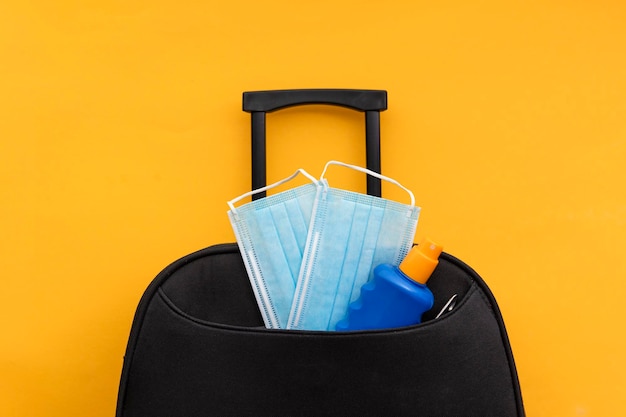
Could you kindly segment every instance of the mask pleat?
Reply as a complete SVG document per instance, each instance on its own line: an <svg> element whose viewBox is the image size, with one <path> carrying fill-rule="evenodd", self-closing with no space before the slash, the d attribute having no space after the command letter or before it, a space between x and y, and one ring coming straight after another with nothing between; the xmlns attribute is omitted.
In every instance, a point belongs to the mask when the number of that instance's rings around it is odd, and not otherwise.
<svg viewBox="0 0 626 417"><path fill-rule="evenodd" d="M316 264L315 280L311 282L310 293L315 298L307 302L315 305L310 307L325 312L326 317L321 314L315 317L319 327L328 322L328 316L332 309L341 279L345 272L344 268L346 256L346 242L350 242L350 235L356 207L355 202L338 200L329 195L325 221L323 225L323 230L333 230L337 232L331 236L322 234L320 240L318 254L320 262Z"/></svg>
<svg viewBox="0 0 626 417"><path fill-rule="evenodd" d="M347 242L346 253L343 264L343 269L339 279L336 293L333 301L333 305L327 322L327 326L331 326L333 322L340 320L344 314L353 291L353 287L364 281L361 277L367 276L365 269L369 269L370 264L373 257L373 253L370 249L372 245L376 240L380 229L380 224L379 220L382 216L382 210L371 205L357 204L354 217L350 236Z"/></svg>

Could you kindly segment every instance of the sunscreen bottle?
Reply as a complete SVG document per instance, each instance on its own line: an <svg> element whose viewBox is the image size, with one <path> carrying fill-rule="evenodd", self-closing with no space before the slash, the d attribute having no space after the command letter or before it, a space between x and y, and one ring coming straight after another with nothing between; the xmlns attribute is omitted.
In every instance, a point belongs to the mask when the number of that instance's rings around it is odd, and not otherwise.
<svg viewBox="0 0 626 417"><path fill-rule="evenodd" d="M425 238L420 244L412 248L399 267L388 264L378 265L374 270L373 278L361 287L360 297L349 306L347 316L336 325L336 331L344 331L391 328L405 326L420 323L422 314L432 308L434 300L433 295L429 288L425 285L438 263L438 259L443 247Z"/></svg>

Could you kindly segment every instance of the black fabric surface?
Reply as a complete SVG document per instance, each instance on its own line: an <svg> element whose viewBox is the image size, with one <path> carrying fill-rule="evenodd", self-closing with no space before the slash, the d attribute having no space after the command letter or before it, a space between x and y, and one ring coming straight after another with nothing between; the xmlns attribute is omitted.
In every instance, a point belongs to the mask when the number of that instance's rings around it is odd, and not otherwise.
<svg viewBox="0 0 626 417"><path fill-rule="evenodd" d="M447 254L442 255L440 264L429 282L437 303L423 324L400 329L348 333L269 330L264 328L236 245L219 245L190 255L166 268L147 289L138 308L128 345L120 387L117 417L155 416L405 416L523 416L523 410L517 377L505 330L495 301L483 282L471 269ZM431 320L452 294L458 294L459 301L453 311L436 320Z"/></svg>

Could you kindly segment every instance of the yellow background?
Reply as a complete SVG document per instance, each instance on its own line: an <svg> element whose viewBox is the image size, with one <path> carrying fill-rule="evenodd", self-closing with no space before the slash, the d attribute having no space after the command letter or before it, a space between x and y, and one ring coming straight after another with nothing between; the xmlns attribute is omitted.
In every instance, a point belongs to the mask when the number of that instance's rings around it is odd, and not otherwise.
<svg viewBox="0 0 626 417"><path fill-rule="evenodd" d="M164 266L189 252L234 238L226 216L226 201L249 189L249 115L241 111L242 91L283 88L368 88L389 90L389 111L382 113L382 170L411 188L423 209L416 239L428 234L483 275L497 297L507 325L529 416L626 416L625 352L626 248L626 7L622 1L344 1L240 1L7 0L0 2L0 416L113 416L124 351L135 308L144 289ZM302 166L317 176L328 158L364 164L362 115L342 108L317 107L292 109L268 115L269 181L275 181ZM363 177L346 179L347 186L364 191ZM393 187L383 187L386 197L403 198ZM337 170L330 174L339 181L348 176Z"/></svg>

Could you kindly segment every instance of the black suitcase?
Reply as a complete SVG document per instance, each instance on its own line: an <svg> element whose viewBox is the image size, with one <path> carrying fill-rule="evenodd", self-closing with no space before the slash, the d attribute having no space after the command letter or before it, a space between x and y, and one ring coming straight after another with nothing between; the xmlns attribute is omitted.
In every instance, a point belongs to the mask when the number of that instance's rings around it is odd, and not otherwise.
<svg viewBox="0 0 626 417"><path fill-rule="evenodd" d="M116 417L284 416L525 416L514 360L503 321L495 299L484 281L467 265L445 252L441 255L439 264L428 283L435 297L435 305L419 325L395 329L344 333L265 329L237 245L229 243L206 248L177 260L162 271L147 288L136 311L125 355L117 403ZM281 90L244 93L244 110L252 113L253 149L253 190L265 185L265 113L294 105L317 103L345 106L366 113L367 167L380 173L379 112L387 108L387 92L376 90ZM368 193L380 196L380 181L368 177ZM454 309L434 318L455 293L457 302Z"/></svg>

